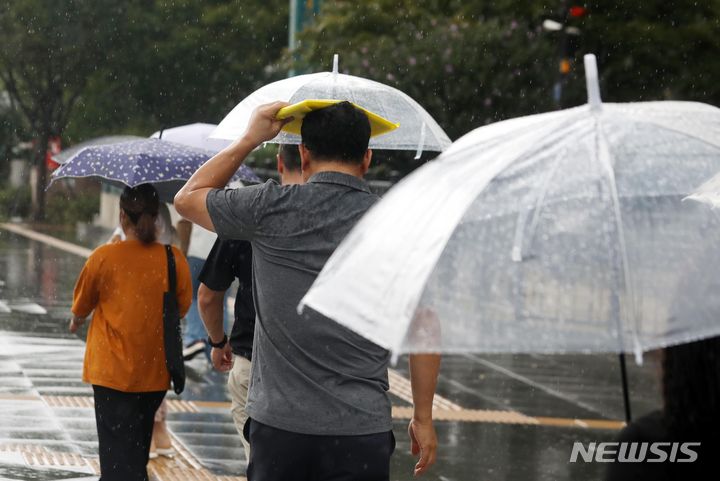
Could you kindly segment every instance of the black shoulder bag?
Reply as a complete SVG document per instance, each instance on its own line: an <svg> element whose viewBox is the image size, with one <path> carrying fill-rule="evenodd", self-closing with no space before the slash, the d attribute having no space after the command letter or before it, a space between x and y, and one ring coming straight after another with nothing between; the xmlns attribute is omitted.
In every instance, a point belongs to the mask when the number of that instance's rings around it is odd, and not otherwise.
<svg viewBox="0 0 720 481"><path fill-rule="evenodd" d="M175 260L171 245L165 245L167 257L168 271L168 291L164 293L163 300L163 337L165 352L166 365L170 375L175 393L179 394L184 390L185 382L185 374L179 313L177 302L176 285L177 285Z"/></svg>

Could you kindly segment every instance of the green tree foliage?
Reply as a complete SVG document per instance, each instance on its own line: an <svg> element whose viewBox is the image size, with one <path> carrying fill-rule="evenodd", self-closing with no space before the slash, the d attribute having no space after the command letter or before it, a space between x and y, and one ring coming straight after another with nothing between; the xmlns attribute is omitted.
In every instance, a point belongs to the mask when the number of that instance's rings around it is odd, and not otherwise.
<svg viewBox="0 0 720 481"><path fill-rule="evenodd" d="M515 115L519 112L530 113L550 109L553 100L546 95L555 79L547 73L556 63L553 43L542 36L532 2L518 2L528 7L521 16L510 14L511 9L501 7L512 2L452 1L421 2L389 0L374 0L360 3L348 1L327 2L316 24L302 34L299 61L304 69L313 70L328 66L333 53L340 53L340 69L348 73L377 80L401 89L423 105L447 131L454 138L480 125Z"/></svg>
<svg viewBox="0 0 720 481"><path fill-rule="evenodd" d="M45 147L50 136L62 134L74 106L83 92L90 76L104 63L105 42L113 30L112 13L119 9L112 0L97 0L93 2L85 2L78 0L5 0L0 8L0 80L25 121L29 136L37 140L34 158L39 174L39 182L35 188L37 203L33 206L34 216L41 220L44 216L44 189L46 184ZM94 32L104 32L100 36Z"/></svg>
<svg viewBox="0 0 720 481"><path fill-rule="evenodd" d="M720 106L720 64L716 61L720 51L720 0L649 0L645 1L597 0L588 4L590 14L578 24L582 30L580 54L587 52L597 53L604 99L621 102L653 100L694 100ZM577 69L572 94L574 103L582 103L584 99L582 69Z"/></svg>
<svg viewBox="0 0 720 481"><path fill-rule="evenodd" d="M715 58L720 50L719 1L663 0L609 0L576 3L588 7L588 15L579 19L566 19L566 8L574 2L538 2L526 0L438 0L423 2L408 0L370 0L363 2L339 0L325 3L318 22L303 33L299 52L287 62L311 71L328 69L333 53L340 53L342 71L380 81L403 90L424 106L453 138L486 123L557 108L553 98L553 87L561 76L558 70L563 35L544 31L541 26L544 19L551 18L581 29L569 76L564 81L563 106L579 105L586 101L581 55L592 51L598 55L604 98L613 101L634 101L669 98L720 103L717 80L720 67Z"/></svg>
<svg viewBox="0 0 720 481"><path fill-rule="evenodd" d="M217 122L238 102L257 87L283 76L291 68L301 72L330 70L333 53L339 53L341 71L380 81L405 91L429 111L453 139L486 123L558 108L553 98L554 85L563 78L563 107L585 103L582 55L591 51L598 55L603 97L606 101L632 101L662 99L697 100L720 105L720 65L715 58L720 50L720 0L591 0L576 3L587 6L589 14L581 19L566 19L566 8L572 1L538 2L534 0L363 0L325 0L320 16L300 36L299 50L282 56L287 40L288 0L4 0L0 6L0 82L11 95L25 131L20 140L38 139L36 157L39 166L48 134L63 134L65 145L103 134L133 133L145 136L157 129L197 121ZM570 74L562 78L558 71L563 35L542 30L542 22L548 17L581 29ZM381 178L395 178L417 166L410 155L377 153L373 174Z"/></svg>
<svg viewBox="0 0 720 481"><path fill-rule="evenodd" d="M172 1L128 1L124 29L119 34L118 45L107 68L93 79L84 102L74 118L70 134L78 138L121 131L145 135L161 128L202 121L216 123L237 103L255 89L278 76L273 67L287 42L288 4L286 0L243 1L239 0L176 0Z"/></svg>
<svg viewBox="0 0 720 481"><path fill-rule="evenodd" d="M12 149L18 141L18 132L21 128L20 118L10 102L9 96L0 92L0 179L2 179L7 178L7 174L9 162L13 156ZM0 180L0 186L3 182Z"/></svg>
<svg viewBox="0 0 720 481"><path fill-rule="evenodd" d="M160 128L201 121L218 122L233 106L254 89L277 77L278 73L273 67L287 41L288 5L287 0L131 0L120 2L112 0L6 0L0 8L0 89L8 92L24 121L24 138L36 141L35 162L41 174L35 193L39 201L34 215L43 217L45 188L47 181L44 161L46 140L53 135L63 135L65 146L98 135L126 132L146 135Z"/></svg>

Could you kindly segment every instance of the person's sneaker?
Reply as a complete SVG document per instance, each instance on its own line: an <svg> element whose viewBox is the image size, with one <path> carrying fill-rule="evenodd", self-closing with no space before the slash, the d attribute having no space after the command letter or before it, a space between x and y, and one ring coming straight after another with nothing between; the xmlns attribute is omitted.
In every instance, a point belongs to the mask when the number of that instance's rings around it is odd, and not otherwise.
<svg viewBox="0 0 720 481"><path fill-rule="evenodd" d="M184 347L183 352L183 359L187 361L192 359L197 355L205 350L205 340L200 339L190 343Z"/></svg>

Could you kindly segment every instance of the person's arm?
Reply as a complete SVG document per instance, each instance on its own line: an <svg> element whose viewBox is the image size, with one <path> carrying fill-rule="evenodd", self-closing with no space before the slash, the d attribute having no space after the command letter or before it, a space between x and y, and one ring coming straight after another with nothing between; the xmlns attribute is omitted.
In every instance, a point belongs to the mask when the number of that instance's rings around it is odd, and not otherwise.
<svg viewBox="0 0 720 481"><path fill-rule="evenodd" d="M209 337L213 343L221 342L225 335L224 328L224 309L225 291L216 291L201 283L198 290L198 306L201 317L208 333ZM229 371L232 367L232 350L228 341L222 349L212 348L211 354L211 358L214 368L220 371Z"/></svg>
<svg viewBox="0 0 720 481"><path fill-rule="evenodd" d="M275 137L286 123L293 118L279 120L275 118L278 111L288 104L284 102L274 102L274 103L262 105L255 109L250 119L247 129L243 135L200 167L174 197L174 205L179 214L186 219L211 231L215 230L206 205L206 200L209 190L224 188L249 154L262 143Z"/></svg>
<svg viewBox="0 0 720 481"><path fill-rule="evenodd" d="M413 416L408 427L408 431L411 441L411 454L421 456L414 469L414 475L418 476L425 472L436 460L437 438L432 419L432 406L440 365L440 354L415 354L409 356L410 377L413 397Z"/></svg>
<svg viewBox="0 0 720 481"><path fill-rule="evenodd" d="M189 265L185 256L180 252L178 248L173 247L173 254L175 258L176 268L176 295L178 310L180 317L184 317L187 313L192 303L192 280Z"/></svg>
<svg viewBox="0 0 720 481"><path fill-rule="evenodd" d="M186 257L188 252L192 230L192 223L186 220L182 219L177 222L176 229L180 244L179 248Z"/></svg>
<svg viewBox="0 0 720 481"><path fill-rule="evenodd" d="M85 323L86 319L95 308L97 304L99 296L97 279L99 275L99 262L97 253L93 253L88 259L83 268L78 278L74 289L73 298L73 304L71 309L72 315L69 325L70 332L75 333Z"/></svg>
<svg viewBox="0 0 720 481"><path fill-rule="evenodd" d="M69 330L72 333L76 333L79 329L86 321L86 317L80 317L76 315L73 314L70 321Z"/></svg>

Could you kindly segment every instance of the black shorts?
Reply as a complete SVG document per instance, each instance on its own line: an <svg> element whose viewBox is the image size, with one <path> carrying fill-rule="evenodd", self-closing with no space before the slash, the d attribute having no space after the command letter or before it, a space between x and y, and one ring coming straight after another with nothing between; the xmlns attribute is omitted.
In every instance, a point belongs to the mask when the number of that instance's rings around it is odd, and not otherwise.
<svg viewBox="0 0 720 481"><path fill-rule="evenodd" d="M389 481L390 458L395 448L395 441L392 431L366 435L342 436L332 436L301 434L282 430L248 419L244 432L250 444L250 457L247 472L248 481Z"/></svg>

